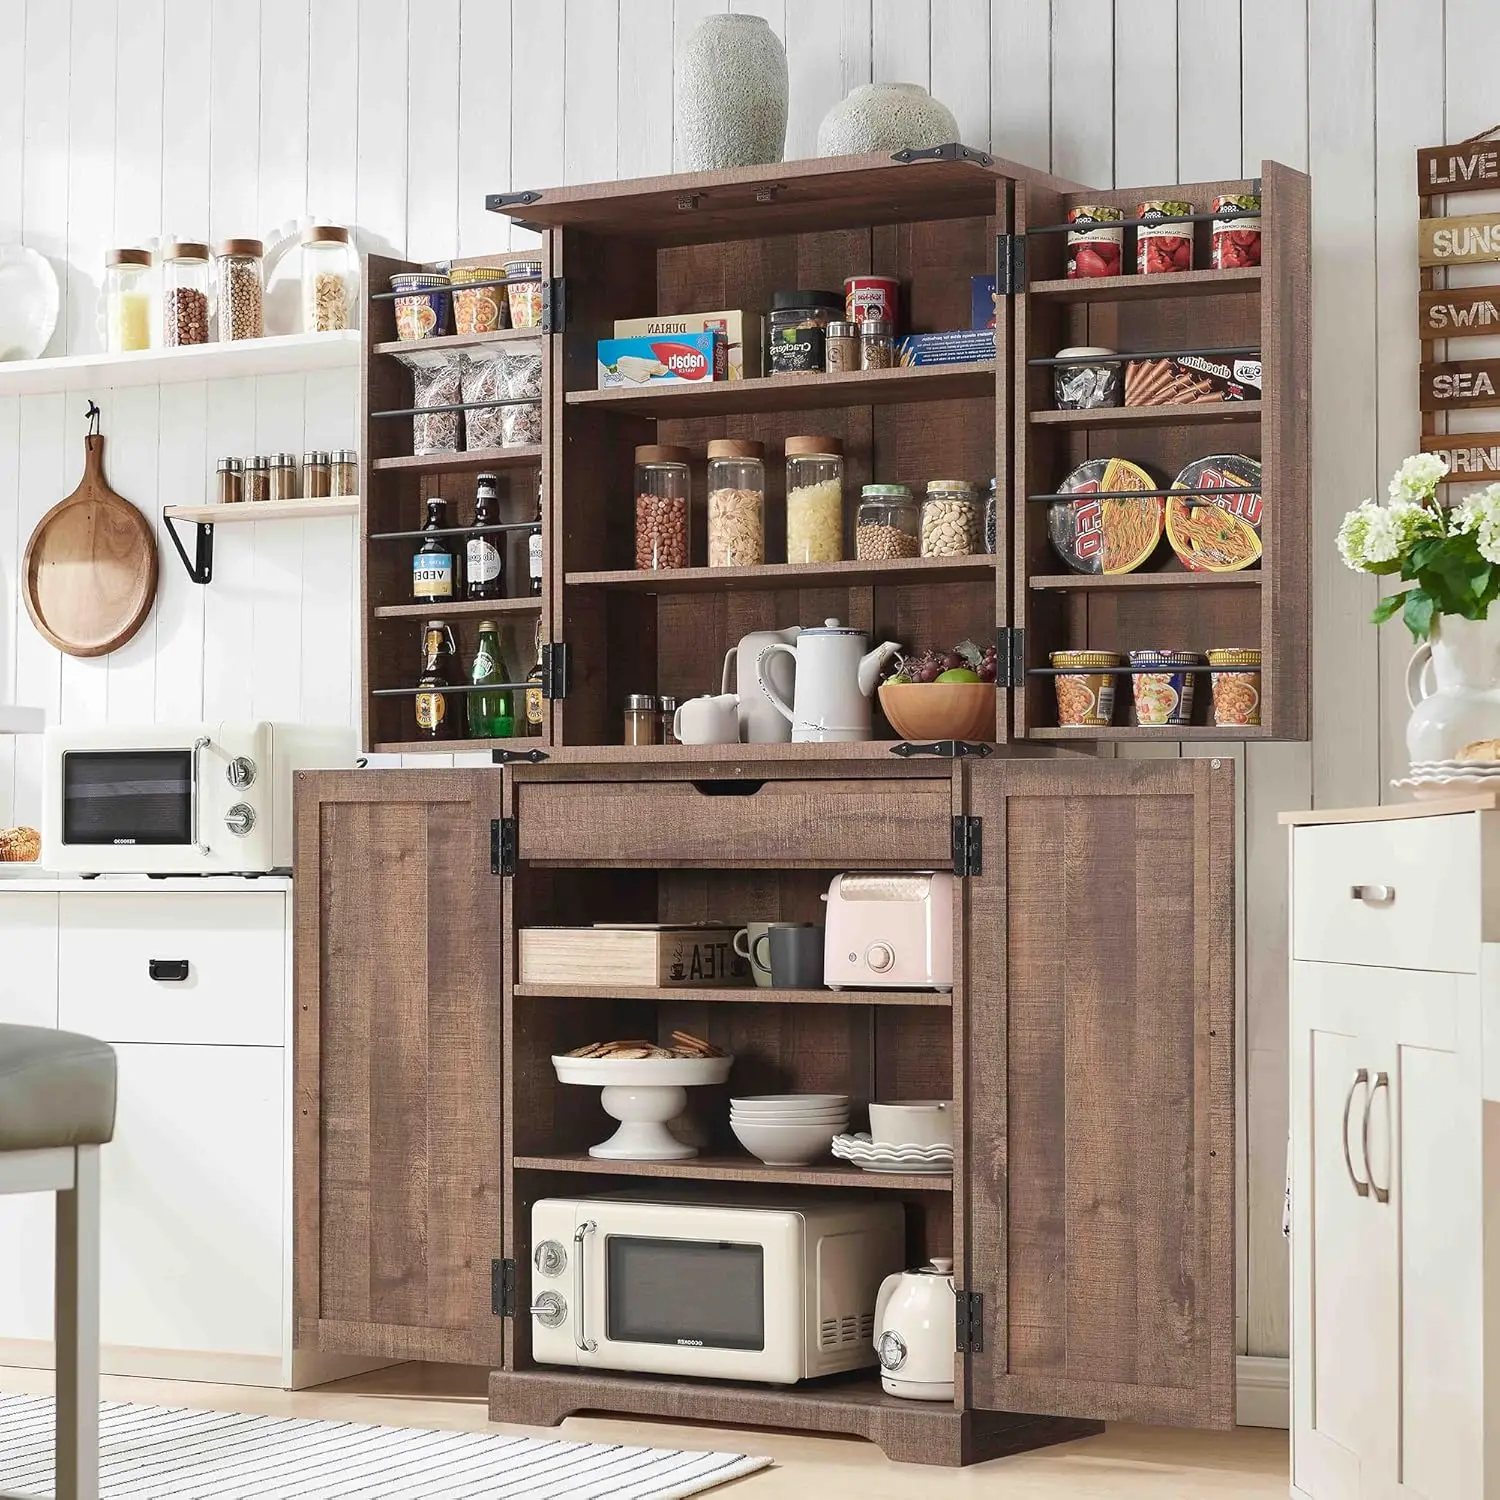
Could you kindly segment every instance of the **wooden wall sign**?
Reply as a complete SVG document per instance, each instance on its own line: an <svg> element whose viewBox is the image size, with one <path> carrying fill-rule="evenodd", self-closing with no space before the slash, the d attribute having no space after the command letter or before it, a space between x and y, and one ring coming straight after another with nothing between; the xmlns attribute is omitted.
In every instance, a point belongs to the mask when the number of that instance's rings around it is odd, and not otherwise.
<svg viewBox="0 0 1500 1500"><path fill-rule="evenodd" d="M1434 340L1500 334L1500 287L1488 286L1422 292L1419 299L1420 333L1422 340Z"/></svg>
<svg viewBox="0 0 1500 1500"><path fill-rule="evenodd" d="M1485 433L1432 434L1422 437L1422 451L1439 454L1447 463L1450 471L1445 482L1455 483L1500 480L1500 432Z"/></svg>
<svg viewBox="0 0 1500 1500"><path fill-rule="evenodd" d="M1418 196L1432 196L1500 187L1500 142L1475 142L1417 150Z"/></svg>
<svg viewBox="0 0 1500 1500"><path fill-rule="evenodd" d="M1471 407L1500 406L1500 359L1423 363L1420 368L1421 409L1425 411Z"/></svg>
<svg viewBox="0 0 1500 1500"><path fill-rule="evenodd" d="M1419 265L1427 267L1494 261L1500 260L1500 213L1423 219L1419 221Z"/></svg>

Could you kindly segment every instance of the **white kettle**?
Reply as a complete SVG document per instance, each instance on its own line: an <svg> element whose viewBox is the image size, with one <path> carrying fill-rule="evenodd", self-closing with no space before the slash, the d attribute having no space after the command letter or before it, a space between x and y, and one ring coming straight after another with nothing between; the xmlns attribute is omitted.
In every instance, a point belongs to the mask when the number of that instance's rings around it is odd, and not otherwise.
<svg viewBox="0 0 1500 1500"><path fill-rule="evenodd" d="M951 1401L954 1397L956 1301L951 1259L936 1258L918 1269L890 1274L884 1279L877 1294L874 1324L874 1347L880 1362L883 1389L890 1395L916 1400Z"/></svg>
<svg viewBox="0 0 1500 1500"><path fill-rule="evenodd" d="M778 712L792 724L791 741L809 743L864 741L871 739L871 703L882 664L900 649L896 642L887 642L869 651L865 631L843 625L831 617L822 626L802 628L795 646L776 641L760 649L755 672L760 689ZM769 678L770 664L780 655L790 657L797 667L792 703L788 703Z"/></svg>

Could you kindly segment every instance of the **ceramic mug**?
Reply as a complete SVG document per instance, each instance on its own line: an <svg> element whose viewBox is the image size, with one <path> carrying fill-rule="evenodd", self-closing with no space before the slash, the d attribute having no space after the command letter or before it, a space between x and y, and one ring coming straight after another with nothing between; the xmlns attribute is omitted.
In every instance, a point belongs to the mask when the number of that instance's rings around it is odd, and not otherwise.
<svg viewBox="0 0 1500 1500"><path fill-rule="evenodd" d="M772 983L768 943L762 944L760 940L766 936L771 928L781 925L797 925L758 921L749 923L735 934L733 945L735 952L749 963L754 982L759 987L770 987ZM756 957L758 944L760 957Z"/></svg>
<svg viewBox="0 0 1500 1500"><path fill-rule="evenodd" d="M735 694L725 693L718 695L707 695L689 699L677 708L673 721L674 736L682 744L721 744L739 743L738 698Z"/></svg>
<svg viewBox="0 0 1500 1500"><path fill-rule="evenodd" d="M824 927L809 924L778 924L771 927L766 936L772 988L820 989L824 982Z"/></svg>
<svg viewBox="0 0 1500 1500"><path fill-rule="evenodd" d="M869 1114L873 1144L890 1146L952 1144L952 1100L923 1100L894 1103L870 1102Z"/></svg>

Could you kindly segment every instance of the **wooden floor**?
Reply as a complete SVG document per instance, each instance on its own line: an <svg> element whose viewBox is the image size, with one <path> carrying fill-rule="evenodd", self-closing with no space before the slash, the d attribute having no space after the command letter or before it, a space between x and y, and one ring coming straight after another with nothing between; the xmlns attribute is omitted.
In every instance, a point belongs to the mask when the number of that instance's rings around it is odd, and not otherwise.
<svg viewBox="0 0 1500 1500"><path fill-rule="evenodd" d="M774 1456L777 1466L710 1493L731 1500L977 1500L1208 1500L1212 1497L1284 1497L1288 1494L1286 1433L1257 1428L1216 1434L1114 1425L1103 1436L962 1470L890 1464L873 1445L856 1440L588 1417L569 1419L560 1431L566 1438L746 1452ZM491 1428L487 1422L483 1372L407 1365L296 1393L129 1378L105 1378L106 1399L420 1427L468 1430L540 1431L556 1437L558 1429ZM50 1391L51 1373L0 1367L0 1391L28 1393Z"/></svg>

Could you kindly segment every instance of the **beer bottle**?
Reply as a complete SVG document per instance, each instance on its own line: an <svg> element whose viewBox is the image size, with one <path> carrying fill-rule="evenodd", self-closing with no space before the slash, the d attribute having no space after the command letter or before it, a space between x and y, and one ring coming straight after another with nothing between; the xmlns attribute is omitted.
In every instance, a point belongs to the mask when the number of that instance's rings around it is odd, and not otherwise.
<svg viewBox="0 0 1500 1500"><path fill-rule="evenodd" d="M505 592L502 554L496 539L502 534L478 529L496 524L498 517L498 476L485 471L477 476L474 525L476 529L466 540L466 590L468 598L474 600L502 598Z"/></svg>
<svg viewBox="0 0 1500 1500"><path fill-rule="evenodd" d="M413 556L413 598L419 600L451 600L454 596L454 558L449 537L440 533L447 529L447 502L438 496L427 501L427 517L422 530L430 533Z"/></svg>
<svg viewBox="0 0 1500 1500"><path fill-rule="evenodd" d="M494 692L472 692L467 695L468 737L476 739L509 738L515 733L511 691L498 687ZM500 643L497 622L491 619L482 619L479 624L477 645L469 677L472 686L504 683L509 680Z"/></svg>
<svg viewBox="0 0 1500 1500"><path fill-rule="evenodd" d="M541 596L542 590L543 562L543 545L542 526L543 514L542 481L539 473L537 483L536 517L537 529L528 535L528 549L529 591L533 597Z"/></svg>
<svg viewBox="0 0 1500 1500"><path fill-rule="evenodd" d="M452 671L456 650L452 630L444 621L434 620L424 625L421 670L414 702L417 732L420 738L437 739L456 737L459 723L453 711L455 695L440 690L453 686Z"/></svg>
<svg viewBox="0 0 1500 1500"><path fill-rule="evenodd" d="M536 660L527 677L528 685L525 692L525 724L524 733L530 735L540 735L542 731L544 704L542 689L543 666L542 659L542 622L539 615L535 632Z"/></svg>

